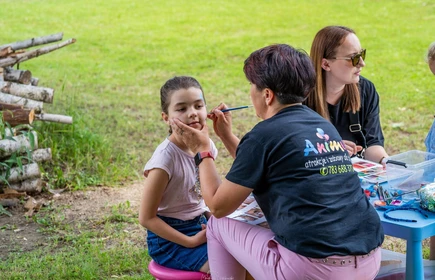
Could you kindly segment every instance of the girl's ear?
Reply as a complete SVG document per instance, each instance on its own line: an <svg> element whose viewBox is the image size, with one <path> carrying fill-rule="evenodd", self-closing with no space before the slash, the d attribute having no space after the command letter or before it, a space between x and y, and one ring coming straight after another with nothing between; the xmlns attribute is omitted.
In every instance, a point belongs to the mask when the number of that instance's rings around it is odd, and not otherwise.
<svg viewBox="0 0 435 280"><path fill-rule="evenodd" d="M162 112L162 114L161 112L162 118L165 122L165 123L169 125L169 117L166 113Z"/></svg>
<svg viewBox="0 0 435 280"><path fill-rule="evenodd" d="M321 65L322 69L324 69L326 71L330 71L330 67L329 62L327 59L323 58L322 59Z"/></svg>

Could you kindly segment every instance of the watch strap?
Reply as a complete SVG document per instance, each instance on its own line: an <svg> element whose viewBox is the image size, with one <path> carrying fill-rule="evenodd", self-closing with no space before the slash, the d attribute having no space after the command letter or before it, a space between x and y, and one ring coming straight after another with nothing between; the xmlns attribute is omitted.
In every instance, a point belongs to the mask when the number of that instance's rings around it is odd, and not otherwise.
<svg viewBox="0 0 435 280"><path fill-rule="evenodd" d="M211 151L206 151L204 152L200 152L196 154L194 158L195 164L197 167L201 163L204 158L212 158L214 161L214 159L213 155Z"/></svg>

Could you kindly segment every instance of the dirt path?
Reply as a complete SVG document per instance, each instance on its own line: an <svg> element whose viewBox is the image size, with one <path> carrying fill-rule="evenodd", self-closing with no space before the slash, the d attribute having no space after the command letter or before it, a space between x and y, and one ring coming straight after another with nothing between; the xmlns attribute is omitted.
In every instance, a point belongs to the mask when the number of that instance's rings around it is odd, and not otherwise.
<svg viewBox="0 0 435 280"><path fill-rule="evenodd" d="M74 224L79 223L92 225L92 223L111 213L112 207L129 201L132 212L137 213L139 207L143 181L137 181L125 187L116 188L102 187L91 188L85 191L81 191L61 193L59 197L55 198L51 195L44 194L35 199L45 199L52 204L45 208L50 207L62 215L64 215L64 222ZM42 226L37 223L31 218L24 217L25 210L21 205L13 209L8 209L13 215L10 217L4 215L0 216L0 258L5 258L10 252L21 252L30 251L42 246L47 245L47 235L40 231ZM403 240L387 236L382 247L391 250L404 253L406 250L406 244ZM142 245L144 244L145 230L139 224L135 224L128 228L132 241ZM424 244L428 246L427 240Z"/></svg>
<svg viewBox="0 0 435 280"><path fill-rule="evenodd" d="M47 202L49 206L43 206L41 211L52 209L64 216L64 222L74 224L78 223L89 224L99 219L104 216L110 215L113 206L129 201L132 211L137 212L139 207L143 182L134 182L128 186L116 188L102 187L91 188L85 191L65 192L56 197L51 194L43 194L35 197L36 201L43 200ZM40 231L42 226L33 220L35 218L28 218L24 216L25 210L22 204L11 209L7 209L12 215L11 217L4 215L0 215L0 258L5 258L10 252L21 252L30 251L38 247L47 245L47 235ZM128 230L132 235L132 240L144 240L144 236L145 230L138 225L134 225Z"/></svg>

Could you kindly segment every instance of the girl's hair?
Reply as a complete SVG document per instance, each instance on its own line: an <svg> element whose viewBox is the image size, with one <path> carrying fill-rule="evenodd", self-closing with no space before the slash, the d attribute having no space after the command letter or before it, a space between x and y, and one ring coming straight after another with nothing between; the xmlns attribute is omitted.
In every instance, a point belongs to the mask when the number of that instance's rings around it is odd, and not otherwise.
<svg viewBox="0 0 435 280"><path fill-rule="evenodd" d="M356 34L353 30L347 27L341 26L327 26L319 31L316 35L313 41L310 53L310 56L315 68L316 76L316 85L313 92L308 97L305 104L314 110L326 119L330 120L328 106L326 100L327 95L326 90L326 71L321 67L323 58L330 58L335 57L337 48L344 43L346 37L350 34ZM358 83L345 85L342 97L342 103L343 111L356 113L360 108L361 104Z"/></svg>
<svg viewBox="0 0 435 280"><path fill-rule="evenodd" d="M307 95L311 92L315 84L315 72L311 61L308 55L303 50L297 50L289 45L281 44L276 44L265 47L254 52L245 60L243 69L247 79L260 90L267 88L271 89L281 104L290 104L299 103L305 100Z"/></svg>
<svg viewBox="0 0 435 280"><path fill-rule="evenodd" d="M428 49L427 56L427 60L428 62L433 61L435 61L435 41L431 43Z"/></svg>
<svg viewBox="0 0 435 280"><path fill-rule="evenodd" d="M198 81L194 78L189 76L176 76L168 80L167 80L160 90L161 110L166 114L168 114L168 108L170 104L170 100L171 94L175 91L182 89L188 89L192 87L200 89L203 92L203 90L201 86ZM205 98L203 93L204 102L205 104Z"/></svg>
<svg viewBox="0 0 435 280"><path fill-rule="evenodd" d="M176 76L168 80L167 80L160 90L161 110L166 114L168 114L168 106L169 108L172 93L178 90L183 89L188 89L192 87L200 89L203 94L204 104L206 104L205 98L202 87L196 79L192 77L188 76ZM169 126L169 134L173 133L172 132L171 126Z"/></svg>

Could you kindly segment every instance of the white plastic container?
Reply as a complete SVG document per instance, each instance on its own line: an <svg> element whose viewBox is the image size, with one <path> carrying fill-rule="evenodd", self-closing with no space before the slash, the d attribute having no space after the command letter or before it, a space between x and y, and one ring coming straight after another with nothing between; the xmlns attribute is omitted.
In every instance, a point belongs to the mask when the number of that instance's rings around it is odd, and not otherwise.
<svg viewBox="0 0 435 280"><path fill-rule="evenodd" d="M421 188L422 184L426 185L435 182L435 154L417 150L412 150L395 155L389 157L390 160L393 160L406 163L407 167L406 168L402 166L389 163L387 166L387 176L393 169L396 173L401 170L404 172L412 171L412 175L408 175L405 179L388 181L388 185L390 189L398 189L407 192L411 192L409 195L406 196L407 200L418 197L416 193L412 193L412 191L416 191Z"/></svg>
<svg viewBox="0 0 435 280"><path fill-rule="evenodd" d="M395 155L390 156L389 159L406 163L407 164L407 168L412 170L425 169L429 166L433 167L435 170L435 166L432 165L435 164L435 154L417 150L411 150L406 152ZM397 167L399 166L394 166Z"/></svg>

